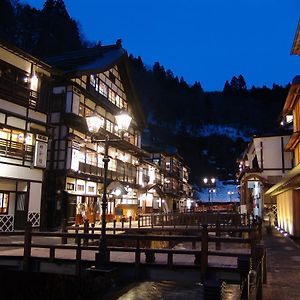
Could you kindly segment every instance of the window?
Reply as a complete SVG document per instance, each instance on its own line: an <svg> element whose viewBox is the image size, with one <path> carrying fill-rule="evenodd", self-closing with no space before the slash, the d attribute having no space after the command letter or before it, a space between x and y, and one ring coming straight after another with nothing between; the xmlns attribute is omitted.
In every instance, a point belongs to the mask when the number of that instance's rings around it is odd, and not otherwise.
<svg viewBox="0 0 300 300"><path fill-rule="evenodd" d="M9 194L5 192L0 192L0 214L7 214L8 212L9 196Z"/></svg>
<svg viewBox="0 0 300 300"><path fill-rule="evenodd" d="M105 95L103 96L107 97L107 87L104 82L103 83L100 79L99 90L100 94Z"/></svg>
<svg viewBox="0 0 300 300"><path fill-rule="evenodd" d="M90 78L90 83L94 88L96 85L96 75L91 75Z"/></svg>

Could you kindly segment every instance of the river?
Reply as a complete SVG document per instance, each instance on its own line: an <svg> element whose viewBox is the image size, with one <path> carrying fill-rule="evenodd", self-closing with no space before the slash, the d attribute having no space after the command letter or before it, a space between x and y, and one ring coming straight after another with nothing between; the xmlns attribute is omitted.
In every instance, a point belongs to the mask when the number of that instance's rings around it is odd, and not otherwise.
<svg viewBox="0 0 300 300"><path fill-rule="evenodd" d="M145 281L143 282L137 282L130 285L124 288L117 292L111 294L99 299L112 300L156 300L160 299L169 300L175 300L186 299L191 300L195 299L199 300L203 299L203 286L199 283L186 283L171 281Z"/></svg>

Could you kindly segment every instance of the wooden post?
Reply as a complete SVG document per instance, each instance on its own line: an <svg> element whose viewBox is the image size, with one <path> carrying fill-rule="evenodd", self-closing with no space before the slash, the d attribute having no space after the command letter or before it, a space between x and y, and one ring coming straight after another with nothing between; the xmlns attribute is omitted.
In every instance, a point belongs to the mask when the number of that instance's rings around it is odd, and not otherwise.
<svg viewBox="0 0 300 300"><path fill-rule="evenodd" d="M132 216L130 216L129 219L129 228L133 227L132 226Z"/></svg>
<svg viewBox="0 0 300 300"><path fill-rule="evenodd" d="M80 268L81 270L81 238L78 237L76 243L77 241L76 256L76 275L79 276L81 271Z"/></svg>
<svg viewBox="0 0 300 300"><path fill-rule="evenodd" d="M138 215L138 228L140 228L140 217L142 216Z"/></svg>
<svg viewBox="0 0 300 300"><path fill-rule="evenodd" d="M87 219L85 220L84 221L84 234L88 234L89 230L88 229L89 227L89 223ZM88 238L84 237L83 241L83 245L86 246L88 245Z"/></svg>
<svg viewBox="0 0 300 300"><path fill-rule="evenodd" d="M151 228L155 227L154 226L154 217L152 212L151 214Z"/></svg>
<svg viewBox="0 0 300 300"><path fill-rule="evenodd" d="M62 222L62 233L67 233L67 220L65 217ZM61 239L61 243L63 244L67 244L67 238L63 236Z"/></svg>
<svg viewBox="0 0 300 300"><path fill-rule="evenodd" d="M168 267L171 268L172 268L173 264L173 252L172 254L171 249L169 253L168 251Z"/></svg>
<svg viewBox="0 0 300 300"><path fill-rule="evenodd" d="M216 221L216 237L220 237L221 235L220 227L220 223L219 216ZM221 250L221 245L220 241L217 240L216 243L215 248L216 246L216 250Z"/></svg>
<svg viewBox="0 0 300 300"><path fill-rule="evenodd" d="M124 227L124 223L125 219L126 218L122 217L121 222L122 225L121 226L122 230Z"/></svg>
<svg viewBox="0 0 300 300"><path fill-rule="evenodd" d="M114 219L113 224L113 233L115 236L116 232L116 219Z"/></svg>
<svg viewBox="0 0 300 300"><path fill-rule="evenodd" d="M92 230L91 231L92 235L94 235L95 229L95 223L93 223L91 224ZM94 240L94 238L92 238L92 243Z"/></svg>
<svg viewBox="0 0 300 300"><path fill-rule="evenodd" d="M49 256L51 262L52 261L55 259L55 247L54 246L50 246L49 251L50 249L49 254L50 258Z"/></svg>
<svg viewBox="0 0 300 300"><path fill-rule="evenodd" d="M208 225L203 223L202 228L201 249L201 265L200 263L201 271L201 278L202 282L205 278L208 264Z"/></svg>
<svg viewBox="0 0 300 300"><path fill-rule="evenodd" d="M32 234L32 226L31 222L27 222L25 227L24 238L24 250L23 257L24 255L23 262L23 271L29 271L29 266L31 254L31 250Z"/></svg>

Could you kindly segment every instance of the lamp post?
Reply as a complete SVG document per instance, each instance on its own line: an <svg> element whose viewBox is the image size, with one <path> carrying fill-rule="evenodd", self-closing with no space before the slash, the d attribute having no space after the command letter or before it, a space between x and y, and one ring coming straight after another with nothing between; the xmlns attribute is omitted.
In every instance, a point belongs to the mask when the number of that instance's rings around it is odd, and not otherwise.
<svg viewBox="0 0 300 300"><path fill-rule="evenodd" d="M205 177L204 179L203 177L203 181L204 185L208 188L208 200L210 206L211 204L211 193L215 193L216 191L213 187L215 186L216 180L214 177L210 178Z"/></svg>
<svg viewBox="0 0 300 300"><path fill-rule="evenodd" d="M110 141L118 141L122 139L110 139L109 134L106 134L104 140L100 140L92 138L92 143L105 142L104 151L104 155L103 159L104 165L103 188L103 192L101 208L102 208L101 225L101 235L99 241L99 246L98 253L96 253L95 260L96 268L104 268L108 266L109 260L107 248L106 233L106 220L107 198L107 182L108 164L110 160L108 153ZM104 120L96 112L92 115L86 117L86 121L88 129L92 136L96 134L104 123ZM125 112L121 112L120 114L115 116L116 122L117 122L118 130L121 131L123 138L123 133L128 130L130 123L132 118Z"/></svg>
<svg viewBox="0 0 300 300"><path fill-rule="evenodd" d="M230 201L231 203L233 192L232 191L228 191L227 193L229 196Z"/></svg>

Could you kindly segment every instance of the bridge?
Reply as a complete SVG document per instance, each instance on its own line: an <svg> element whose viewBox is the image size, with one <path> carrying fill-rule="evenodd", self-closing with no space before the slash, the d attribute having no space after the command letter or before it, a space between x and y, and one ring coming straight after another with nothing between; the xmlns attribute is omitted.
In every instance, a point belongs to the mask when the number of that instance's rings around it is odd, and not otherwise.
<svg viewBox="0 0 300 300"><path fill-rule="evenodd" d="M106 279L115 276L138 279L173 280L198 280L204 283L207 290L221 290L226 290L226 285L235 284L239 288L239 293L249 293L249 279L255 273L255 283L252 288L258 296L262 293L262 283L266 281L266 260L265 251L261 243L261 221L256 219L234 213L222 213L207 212L203 213L159 214L142 215L133 224L132 220L110 223L107 227L107 236L109 256L109 260L112 272L100 272L94 268L95 262L95 254L99 251L98 244L101 227L91 226L87 223L83 226L63 226L62 230L57 232L42 232L33 230L30 223L27 224L25 231L0 233L1 240L0 249L0 268L23 272L45 272L82 277L90 276L94 277L99 276ZM210 278L219 278L212 286Z"/></svg>

